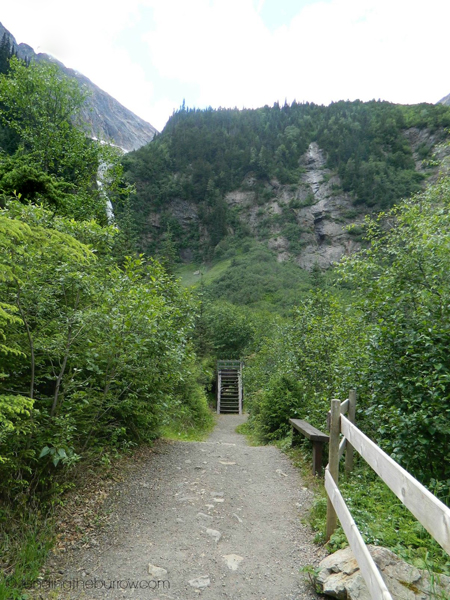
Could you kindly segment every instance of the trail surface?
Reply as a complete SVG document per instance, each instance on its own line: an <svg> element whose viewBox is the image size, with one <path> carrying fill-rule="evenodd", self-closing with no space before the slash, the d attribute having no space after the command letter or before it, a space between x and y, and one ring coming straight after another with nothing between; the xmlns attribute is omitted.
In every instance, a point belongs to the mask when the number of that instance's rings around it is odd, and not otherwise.
<svg viewBox="0 0 450 600"><path fill-rule="evenodd" d="M148 461L121 484L111 505L112 519L98 540L97 546L69 553L65 564L59 567L59 582L56 589L41 596L47 598L88 599L189 600L200 597L205 600L305 600L317 597L298 570L303 566L317 563L323 556L323 551L312 542L312 533L301 521L311 500L311 493L303 486L298 472L281 452L272 446L254 447L248 446L244 437L233 430L246 419L237 415L221 415L214 431L206 442L161 442ZM149 571L149 564L167 571Z"/></svg>

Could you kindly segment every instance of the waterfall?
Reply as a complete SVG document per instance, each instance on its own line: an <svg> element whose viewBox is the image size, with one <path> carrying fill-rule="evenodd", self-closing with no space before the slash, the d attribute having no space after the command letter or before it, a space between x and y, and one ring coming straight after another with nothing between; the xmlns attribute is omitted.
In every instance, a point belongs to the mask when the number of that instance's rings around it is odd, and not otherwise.
<svg viewBox="0 0 450 600"><path fill-rule="evenodd" d="M99 164L97 175L97 184L101 194L106 198L106 206L105 208L108 221L109 225L110 224L114 223L115 217L112 203L103 190L103 185L109 165L106 161ZM117 148L125 155L128 151L118 146L98 139L94 137L93 139L98 142L102 145L108 145L112 147Z"/></svg>

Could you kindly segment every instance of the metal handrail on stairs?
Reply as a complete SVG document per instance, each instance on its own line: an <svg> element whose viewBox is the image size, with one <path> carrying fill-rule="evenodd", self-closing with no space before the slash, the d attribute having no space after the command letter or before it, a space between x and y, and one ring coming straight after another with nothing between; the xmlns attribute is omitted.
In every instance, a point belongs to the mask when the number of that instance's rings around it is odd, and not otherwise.
<svg viewBox="0 0 450 600"><path fill-rule="evenodd" d="M242 414L243 402L242 369L242 361L236 360L219 360L217 364L217 413L235 413Z"/></svg>

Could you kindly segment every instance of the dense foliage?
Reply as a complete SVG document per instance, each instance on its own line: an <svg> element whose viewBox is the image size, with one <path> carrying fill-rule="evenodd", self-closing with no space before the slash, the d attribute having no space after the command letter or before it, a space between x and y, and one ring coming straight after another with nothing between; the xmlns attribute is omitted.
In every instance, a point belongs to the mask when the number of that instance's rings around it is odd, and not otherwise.
<svg viewBox="0 0 450 600"><path fill-rule="evenodd" d="M57 463L71 465L88 446L125 445L151 439L157 434L158 427L173 414L192 421L207 416L201 397L192 395L185 379L196 376L188 338L194 315L189 293L181 290L157 263L146 262L141 258L127 258L121 269L111 256L115 230L101 227L93 222L80 223L62 218L54 219L48 211L11 202L0 218L0 231L9 233L0 237L3 280L1 287L2 309L2 374L0 384L1 462L0 469L9 485L2 491L15 497L18 492L28 493L42 484L45 472L50 478Z"/></svg>
<svg viewBox="0 0 450 600"><path fill-rule="evenodd" d="M194 249L200 258L209 257L217 244L229 234L243 238L250 236L238 219L234 209L230 209L224 200L224 195L229 191L246 185L246 177L251 174L256 181L255 190L260 203L270 199L264 184L275 178L283 184L298 184L302 171L301 158L311 142L316 141L328 155L328 166L339 173L344 190L353 194L355 203L381 208L390 207L394 202L419 190L423 175L416 171L411 146L403 133L409 128L426 129L439 135L450 125L450 108L442 105L401 106L379 101L365 102L334 102L328 107L307 103L268 107L252 110L222 109L193 110L183 107L172 116L163 132L151 143L125 157L124 164L128 179L136 184L137 195L134 200L134 211L139 216L141 237L145 238L144 246L153 253L156 249L160 238L169 224L175 234L180 249L187 248ZM195 218L181 225L172 202L191 202L198 207L198 222ZM430 143L424 142L418 150L424 160L430 154ZM156 210L161 217L159 223L153 222L149 215Z"/></svg>
<svg viewBox="0 0 450 600"><path fill-rule="evenodd" d="M192 295L182 288L160 263L136 254L128 230L126 199L129 191L122 178L117 152L88 139L76 124L77 112L85 98L76 85L51 64L25 64L12 57L7 74L0 74L0 117L4 125L16 134L17 146L0 151L0 415L0 566L7 571L6 579L0 577L0 598L12 598L14 584L20 588L37 576L49 536L36 534L41 519L69 486L73 465L87 457L102 457L154 439L163 428L208 427L212 422L191 341L197 307ZM123 229L107 221L106 199L123 202ZM30 566L32 552L39 558ZM103 186L97 185L97 177L103 178Z"/></svg>
<svg viewBox="0 0 450 600"><path fill-rule="evenodd" d="M266 439L286 435L288 417L301 416L323 430L330 397L345 397L351 387L356 387L359 395L358 421L366 432L421 481L432 486L445 500L449 492L450 472L446 451L450 442L449 400L450 396L449 325L450 287L449 283L450 181L446 178L426 192L399 205L386 214L366 221L367 249L343 261L339 268L342 290L318 290L300 304L289 321L281 326L277 337L266 341L261 350L249 363L246 376L252 420Z"/></svg>
<svg viewBox="0 0 450 600"><path fill-rule="evenodd" d="M9 36L5 32L0 42L0 76L8 73L10 66L10 59L15 55L13 45ZM8 152L12 152L17 148L18 142L18 138L14 131L0 122L0 147Z"/></svg>
<svg viewBox="0 0 450 600"><path fill-rule="evenodd" d="M66 79L53 64L27 65L12 57L8 72L0 77L0 118L18 134L19 144L13 155L0 154L0 185L5 207L0 215L0 351L2 358L0 381L0 469L9 485L1 491L13 498L41 487L57 465L72 465L89 446L126 445L155 437L159 427L172 417L182 419L186 424L209 420L204 397L196 383L197 373L189 340L196 308L188 292L182 289L158 262L127 254L122 231L106 223L106 193L125 196L128 190L121 180L121 169L113 152L89 140L74 124L84 97L75 82ZM96 183L98 168L103 171L104 185L100 190Z"/></svg>
<svg viewBox="0 0 450 600"><path fill-rule="evenodd" d="M15 136L16 144L5 143L0 154L0 193L22 197L28 202L41 202L56 214L81 219L95 218L99 223L106 224L107 220L105 208L107 199L119 201L127 191L121 182L120 154L113 149L88 139L77 122L79 112L86 97L76 81L63 77L57 65L50 63L33 64L29 66L13 56L9 63L10 67L7 73L0 76L0 120L3 126ZM96 182L100 174L102 181L102 187Z"/></svg>

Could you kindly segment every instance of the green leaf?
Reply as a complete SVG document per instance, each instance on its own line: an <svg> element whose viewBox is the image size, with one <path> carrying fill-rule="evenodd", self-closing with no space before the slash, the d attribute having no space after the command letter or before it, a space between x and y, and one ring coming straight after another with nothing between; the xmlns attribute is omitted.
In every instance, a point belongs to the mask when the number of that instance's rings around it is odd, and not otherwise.
<svg viewBox="0 0 450 600"><path fill-rule="evenodd" d="M39 458L41 458L47 455L51 452L51 449L47 446L45 446L41 451L39 455Z"/></svg>

